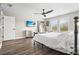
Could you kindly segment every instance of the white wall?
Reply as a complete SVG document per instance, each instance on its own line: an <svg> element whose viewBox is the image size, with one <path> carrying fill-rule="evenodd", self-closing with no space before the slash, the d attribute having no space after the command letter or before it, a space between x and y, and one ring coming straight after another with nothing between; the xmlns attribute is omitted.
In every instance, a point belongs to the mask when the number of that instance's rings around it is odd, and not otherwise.
<svg viewBox="0 0 79 59"><path fill-rule="evenodd" d="M34 32L37 32L37 21L41 21L44 20L40 17L33 15L28 15L30 16L27 15L26 17L18 16L20 17L16 16L15 15L17 14L13 15L14 14L8 14L8 13L5 15L10 16L15 16L15 21L16 28L16 32L15 36L16 34L16 39L22 38L26 37L23 35L23 31L28 30L30 30ZM31 20L35 21L36 25L35 27L26 27L25 22L26 21L30 19L33 19Z"/></svg>
<svg viewBox="0 0 79 59"><path fill-rule="evenodd" d="M20 19L16 17L16 38L24 38L23 33L23 31L27 30L25 31L30 30L34 32L37 32L37 21L41 21L43 19L39 17L35 17L33 14L30 18L30 16L26 16L28 17L24 19ZM35 27L26 27L25 22L26 21L30 19L33 19L31 20L35 21L36 25Z"/></svg>

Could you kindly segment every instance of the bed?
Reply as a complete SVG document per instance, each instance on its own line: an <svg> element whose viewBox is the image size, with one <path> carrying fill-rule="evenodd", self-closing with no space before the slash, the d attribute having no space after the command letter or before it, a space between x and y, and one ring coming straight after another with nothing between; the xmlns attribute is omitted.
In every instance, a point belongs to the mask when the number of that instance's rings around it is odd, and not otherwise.
<svg viewBox="0 0 79 59"><path fill-rule="evenodd" d="M36 36L33 38L33 41L39 42L39 43L43 44L48 47L62 52L70 54L74 52L73 46L74 48L74 38L73 40L74 37L72 32L64 32L60 33L56 32L49 32L51 33L46 33L34 35Z"/></svg>
<svg viewBox="0 0 79 59"><path fill-rule="evenodd" d="M75 27L74 31L66 32L56 32L44 33L35 35L34 39L33 37L33 42L36 43L34 42L38 42L48 47L56 50L62 52L69 54L77 54L75 55L79 54L79 44L76 43L79 43L79 38L78 40L79 36L77 28L77 24L78 20L77 22L78 17L74 17L75 21ZM77 36L78 36L78 37L77 38ZM36 44L34 44L34 45L35 45Z"/></svg>

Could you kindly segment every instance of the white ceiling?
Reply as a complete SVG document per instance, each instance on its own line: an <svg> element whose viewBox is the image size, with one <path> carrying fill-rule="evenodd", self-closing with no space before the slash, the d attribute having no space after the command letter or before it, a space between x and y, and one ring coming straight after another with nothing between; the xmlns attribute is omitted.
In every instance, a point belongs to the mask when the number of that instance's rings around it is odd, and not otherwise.
<svg viewBox="0 0 79 59"><path fill-rule="evenodd" d="M9 15L18 17L24 19L31 16L42 17L41 15L35 15L32 13L42 12L42 9L46 9L46 11L49 10L53 9L54 11L46 16L48 17L46 18L51 17L52 17L64 14L69 13L74 11L78 11L79 9L79 3L17 3L15 4L11 4L14 6L10 7L9 7L5 5L3 5L4 10L6 15Z"/></svg>

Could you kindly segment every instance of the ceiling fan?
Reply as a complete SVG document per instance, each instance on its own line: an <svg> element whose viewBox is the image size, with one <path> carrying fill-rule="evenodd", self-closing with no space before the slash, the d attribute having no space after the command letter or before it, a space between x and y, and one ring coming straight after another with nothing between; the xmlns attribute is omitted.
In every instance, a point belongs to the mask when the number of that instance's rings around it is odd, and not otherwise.
<svg viewBox="0 0 79 59"><path fill-rule="evenodd" d="M40 14L44 16L45 18L47 13L48 14L54 11L55 10L50 10L46 12L45 13L45 9L42 9L43 12L41 13L33 13L36 14Z"/></svg>

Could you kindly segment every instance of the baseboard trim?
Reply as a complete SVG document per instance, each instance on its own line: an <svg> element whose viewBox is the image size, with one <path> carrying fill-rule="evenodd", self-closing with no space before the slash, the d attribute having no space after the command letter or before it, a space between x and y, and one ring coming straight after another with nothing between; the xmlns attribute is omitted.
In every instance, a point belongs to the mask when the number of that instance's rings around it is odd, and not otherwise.
<svg viewBox="0 0 79 59"><path fill-rule="evenodd" d="M22 39L26 39L24 38L17 38L15 39L7 40L3 40L3 42L8 41L17 40Z"/></svg>

